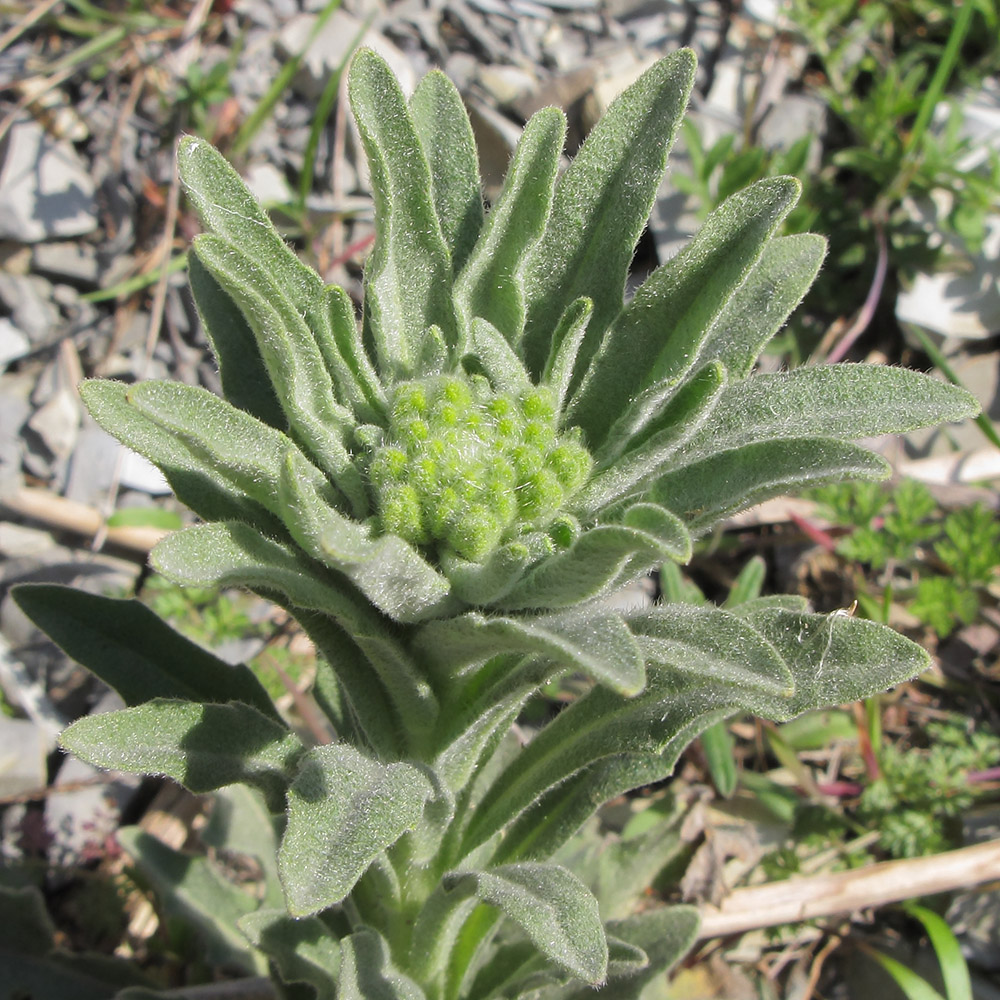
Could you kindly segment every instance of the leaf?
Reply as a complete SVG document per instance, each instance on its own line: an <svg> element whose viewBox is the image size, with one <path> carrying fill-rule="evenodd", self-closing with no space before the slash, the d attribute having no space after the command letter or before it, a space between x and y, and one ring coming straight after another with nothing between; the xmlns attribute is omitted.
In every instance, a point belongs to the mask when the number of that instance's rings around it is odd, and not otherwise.
<svg viewBox="0 0 1000 1000"><path fill-rule="evenodd" d="M635 246L648 218L694 81L695 58L691 50L682 50L658 61L612 103L604 117L598 122L557 184L547 228L534 250L524 284L529 310L522 354L531 373L540 372L549 354L551 337L567 304L583 295L592 299L595 308L580 353L581 363L586 366L610 323L621 309L626 277Z"/></svg>
<svg viewBox="0 0 1000 1000"><path fill-rule="evenodd" d="M908 1000L944 1000L946 999L915 971L888 955L874 948L867 947L863 950L889 974Z"/></svg>
<svg viewBox="0 0 1000 1000"><path fill-rule="evenodd" d="M203 235L196 238L195 246L202 263L238 305L254 332L259 350L291 428L292 436L317 466L324 470L349 501L354 515L360 517L367 513L367 492L344 444L344 438L353 431L355 417L336 400L330 376L312 331L281 288L261 263L247 255L242 248L217 236Z"/></svg>
<svg viewBox="0 0 1000 1000"><path fill-rule="evenodd" d="M362 49L355 55L349 74L348 94L370 167L375 205L375 241L365 268L365 304L382 374L402 379L416 374L424 330L433 325L440 327L450 348L456 346L455 319L451 300L452 264L432 198L433 184L429 166L412 117L397 82L383 59L369 49Z"/></svg>
<svg viewBox="0 0 1000 1000"><path fill-rule="evenodd" d="M536 946L552 963L594 986L604 983L607 971L608 948L596 900L579 879L565 868L550 864L523 863L496 867L482 871L455 871L447 873L442 880L447 889L470 891L480 900L496 907L521 927Z"/></svg>
<svg viewBox="0 0 1000 1000"><path fill-rule="evenodd" d="M264 688L245 665L231 666L176 632L139 601L112 599L61 586L35 584L18 586L13 592L15 602L33 622L54 640L66 653L118 692L127 706L135 706L158 697L224 704L235 699L247 703L272 719L280 718Z"/></svg>
<svg viewBox="0 0 1000 1000"><path fill-rule="evenodd" d="M315 1000L336 1000L336 979L340 964L340 949L328 926L317 917L292 919L284 910L262 908L246 915L238 921L239 928L251 943L266 954L275 964L282 981L287 984L304 982L315 989Z"/></svg>
<svg viewBox="0 0 1000 1000"><path fill-rule="evenodd" d="M570 419L582 428L592 449L608 440L626 440L640 432L695 363L705 337L735 291L760 258L770 236L797 199L801 186L792 178L767 179L729 198L710 215L699 232L679 254L652 273L609 329L570 405Z"/></svg>
<svg viewBox="0 0 1000 1000"><path fill-rule="evenodd" d="M272 813L283 810L285 792L303 748L299 740L284 727L244 704L201 704L157 698L137 707L80 718L60 735L60 745L95 766L141 774L167 775L197 794L241 782L261 790Z"/></svg>
<svg viewBox="0 0 1000 1000"><path fill-rule="evenodd" d="M524 330L525 310L524 272L531 251L541 236L549 216L555 179L566 130L566 118L559 109L551 108L539 111L527 123L506 174L502 191L487 217L480 236L465 267L455 282L455 302L466 328L475 316L487 320L512 344L518 343Z"/></svg>
<svg viewBox="0 0 1000 1000"><path fill-rule="evenodd" d="M539 558L551 553L553 545L549 536L537 532L534 536L521 536L518 540L496 548L481 564L462 559L447 548L441 556L441 565L450 582L453 594L467 604L481 606L490 604L502 598L522 577L524 569Z"/></svg>
<svg viewBox="0 0 1000 1000"><path fill-rule="evenodd" d="M609 980L609 986L613 986L616 1000L631 1000L638 997L643 988L656 977L664 976L687 955L697 939L699 916L694 906L671 906L652 910L607 924L607 932L644 951L648 957L648 964L644 969Z"/></svg>
<svg viewBox="0 0 1000 1000"><path fill-rule="evenodd" d="M647 425L642 433L628 440L609 440L599 454L599 467L577 495L572 498L572 508L584 517L594 515L622 498L639 491L642 486L667 468L673 456L683 444L709 417L725 385L725 372L718 363L710 363L677 391L658 416Z"/></svg>
<svg viewBox="0 0 1000 1000"><path fill-rule="evenodd" d="M342 956L340 976L338 982L338 1000L424 1000L424 994L417 983L401 972L393 965L387 943L378 932L370 928L364 928L356 931L341 941Z"/></svg>
<svg viewBox="0 0 1000 1000"><path fill-rule="evenodd" d="M186 136L179 141L177 159L180 177L188 196L206 227L242 250L268 272L295 309L303 313L322 292L322 281L314 270L303 264L281 238L241 178L220 153L202 138Z"/></svg>
<svg viewBox="0 0 1000 1000"><path fill-rule="evenodd" d="M241 492L209 462L195 455L186 444L143 415L128 402L129 386L114 380L84 380L80 387L81 397L98 424L130 448L149 459L162 470L177 498L205 520L236 519L258 527L261 531L280 535L283 531L281 522L260 505Z"/></svg>
<svg viewBox="0 0 1000 1000"><path fill-rule="evenodd" d="M649 498L679 513L693 534L702 534L723 517L783 493L846 478L880 480L889 475L889 468L884 459L860 447L827 438L802 438L760 442L723 452L666 474L650 489Z"/></svg>
<svg viewBox="0 0 1000 1000"><path fill-rule="evenodd" d="M826 239L815 234L807 233L772 238L745 280L732 295L707 332L698 357L698 364L719 359L733 378L743 378L749 373L763 349L803 298L815 279L826 252Z"/></svg>
<svg viewBox="0 0 1000 1000"><path fill-rule="evenodd" d="M236 927L240 919L258 908L258 903L253 897L222 877L206 858L177 851L137 827L125 827L118 830L117 841L134 860L144 879L155 892L163 914L184 924L193 932L209 963L236 967L251 973L262 974L265 965Z"/></svg>
<svg viewBox="0 0 1000 1000"><path fill-rule="evenodd" d="M675 458L678 464L687 464L713 454L755 443L793 438L836 436L846 440L908 431L945 420L957 421L977 413L979 402L964 390L917 372L875 364L838 364L802 367L790 372L756 375L725 388L711 414Z"/></svg>
<svg viewBox="0 0 1000 1000"><path fill-rule="evenodd" d="M605 595L669 559L685 562L690 558L691 542L683 523L667 510L652 504L636 504L625 512L622 525L598 525L582 533L569 549L550 556L525 574L522 580L495 603L506 609L567 608Z"/></svg>
<svg viewBox="0 0 1000 1000"><path fill-rule="evenodd" d="M433 70L422 78L410 100L409 105L415 127L430 168L436 212L456 273L461 269L477 239L483 220L483 210L478 155L470 122L458 90L443 72Z"/></svg>
<svg viewBox="0 0 1000 1000"><path fill-rule="evenodd" d="M708 727L701 735L701 745L712 781L719 795L727 799L731 797L737 786L738 776L734 755L735 742L726 723L720 722Z"/></svg>
<svg viewBox="0 0 1000 1000"><path fill-rule="evenodd" d="M479 317L475 317L471 323L470 351L481 366L483 371L497 393L520 395L530 389L531 384L523 365L508 342L490 323Z"/></svg>
<svg viewBox="0 0 1000 1000"><path fill-rule="evenodd" d="M777 721L784 721L811 709L848 703L872 696L917 675L930 665L928 654L918 646L886 626L836 612L824 615L799 613L775 608L763 608L747 615L747 619L776 649L788 665L795 679L795 692L784 711L768 713Z"/></svg>
<svg viewBox="0 0 1000 1000"><path fill-rule="evenodd" d="M308 916L343 900L376 857L419 824L425 803L434 793L434 787L422 768L406 763L381 764L347 745L332 744L311 749L303 758L298 775L288 792L288 824L279 852L279 867L289 910L293 916Z"/></svg>
<svg viewBox="0 0 1000 1000"><path fill-rule="evenodd" d="M935 952L939 962L944 983L947 1000L974 1000L969 970L960 945L954 933L943 917L931 910L908 900L903 905L905 912L922 924Z"/></svg>
<svg viewBox="0 0 1000 1000"><path fill-rule="evenodd" d="M287 431L287 421L259 351L253 331L236 304L198 257L197 251L191 250L188 261L188 280L197 310L217 363L224 396L230 403L280 431Z"/></svg>
<svg viewBox="0 0 1000 1000"><path fill-rule="evenodd" d="M617 690L630 694L642 689L643 681L642 665L635 642L619 616L609 611L591 607L536 617L488 617L473 611L456 618L430 622L421 629L415 640L416 648L441 671L457 671L505 651L528 652L544 656L561 667L582 671Z"/></svg>
<svg viewBox="0 0 1000 1000"><path fill-rule="evenodd" d="M576 372L576 363L580 347L593 312L593 301L587 298L579 298L567 306L552 336L549 357L542 375L542 382L548 385L555 397L556 412L561 414L568 397L570 387Z"/></svg>

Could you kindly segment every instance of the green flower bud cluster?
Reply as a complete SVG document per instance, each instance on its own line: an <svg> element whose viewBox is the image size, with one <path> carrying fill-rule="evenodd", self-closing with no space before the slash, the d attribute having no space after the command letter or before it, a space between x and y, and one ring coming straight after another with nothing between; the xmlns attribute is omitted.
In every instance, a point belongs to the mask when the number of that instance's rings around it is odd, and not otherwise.
<svg viewBox="0 0 1000 1000"><path fill-rule="evenodd" d="M439 545L471 561L480 561L502 542L526 529L544 528L591 473L592 459L576 434L559 434L551 393L544 387L533 388L518 397L495 393L485 378L475 376L469 381L455 375L399 384L390 409L390 424L383 443L373 450L369 471L382 530L421 546Z"/></svg>

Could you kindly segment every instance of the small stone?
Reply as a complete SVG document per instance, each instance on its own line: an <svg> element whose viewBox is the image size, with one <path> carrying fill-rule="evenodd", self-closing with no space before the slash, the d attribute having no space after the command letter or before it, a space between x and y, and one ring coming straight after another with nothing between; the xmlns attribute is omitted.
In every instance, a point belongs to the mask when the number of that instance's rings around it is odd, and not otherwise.
<svg viewBox="0 0 1000 1000"><path fill-rule="evenodd" d="M253 196L264 205L286 204L292 200L291 189L284 173L271 163L254 163L245 172L244 179Z"/></svg>
<svg viewBox="0 0 1000 1000"><path fill-rule="evenodd" d="M57 547L50 532L6 521L0 521L0 557L6 560L34 558Z"/></svg>
<svg viewBox="0 0 1000 1000"><path fill-rule="evenodd" d="M76 443L80 419L80 403L75 391L68 387L64 387L55 392L44 405L37 409L28 422L28 428L38 436L53 456L64 459L70 456Z"/></svg>
<svg viewBox="0 0 1000 1000"><path fill-rule="evenodd" d="M12 126L8 135L6 155L0 173L0 237L27 243L51 239L70 238L93 232L98 226L94 184L84 164L69 142L52 139L38 122L22 119Z"/></svg>
<svg viewBox="0 0 1000 1000"><path fill-rule="evenodd" d="M88 245L75 242L39 243L35 248L33 257L35 270L53 277L70 281L86 287L96 287L99 275L99 266L95 249Z"/></svg>
<svg viewBox="0 0 1000 1000"><path fill-rule="evenodd" d="M27 719L9 718L0 714L0 797L13 796L43 788L47 785L46 759L49 749L47 736L35 722Z"/></svg>
<svg viewBox="0 0 1000 1000"><path fill-rule="evenodd" d="M529 71L516 66L489 64L480 67L477 76L477 82L494 100L501 107L511 106L519 98L534 91L538 84L537 77Z"/></svg>
<svg viewBox="0 0 1000 1000"><path fill-rule="evenodd" d="M9 364L29 352L31 346L29 338L6 317L1 317L0 322L0 372L4 372Z"/></svg>
<svg viewBox="0 0 1000 1000"><path fill-rule="evenodd" d="M52 285L39 275L13 275L0 271L0 300L11 312L11 321L35 344L43 344L53 340L61 322L60 312L52 301Z"/></svg>
<svg viewBox="0 0 1000 1000"><path fill-rule="evenodd" d="M144 457L128 449L122 461L120 480L121 484L127 487L153 495L164 495L173 492L162 472Z"/></svg>

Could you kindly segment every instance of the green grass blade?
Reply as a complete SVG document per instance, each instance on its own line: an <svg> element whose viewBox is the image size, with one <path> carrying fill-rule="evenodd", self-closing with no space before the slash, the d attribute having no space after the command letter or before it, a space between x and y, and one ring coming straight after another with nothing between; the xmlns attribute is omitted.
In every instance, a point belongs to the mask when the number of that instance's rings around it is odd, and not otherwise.
<svg viewBox="0 0 1000 1000"><path fill-rule="evenodd" d="M947 1000L973 1000L973 995L969 971L958 941L946 921L938 914L924 907L908 901L903 907L906 913L921 922L937 956L941 969Z"/></svg>
<svg viewBox="0 0 1000 1000"><path fill-rule="evenodd" d="M911 970L895 959L873 948L865 946L862 950L881 966L892 978L909 1000L946 1000L935 989L916 973Z"/></svg>

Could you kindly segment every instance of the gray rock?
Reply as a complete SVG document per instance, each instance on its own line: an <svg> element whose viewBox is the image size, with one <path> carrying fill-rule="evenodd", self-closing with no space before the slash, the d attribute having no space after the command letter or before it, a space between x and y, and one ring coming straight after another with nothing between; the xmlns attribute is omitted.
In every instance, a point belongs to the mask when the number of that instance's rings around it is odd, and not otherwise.
<svg viewBox="0 0 1000 1000"><path fill-rule="evenodd" d="M0 524L0 559L24 559L37 557L46 552L51 552L57 545L49 532L3 520Z"/></svg>
<svg viewBox="0 0 1000 1000"><path fill-rule="evenodd" d="M30 349L30 340L8 317L0 317L0 372L4 372L9 364L28 353Z"/></svg>
<svg viewBox="0 0 1000 1000"><path fill-rule="evenodd" d="M87 287L96 287L99 275L99 266L95 249L89 245L76 242L40 243L35 248L33 258L35 270L51 277L68 280Z"/></svg>
<svg viewBox="0 0 1000 1000"><path fill-rule="evenodd" d="M61 322L60 312L52 301L52 285L39 275L18 275L0 271L0 301L10 310L13 323L35 344L46 344L54 339Z"/></svg>
<svg viewBox="0 0 1000 1000"><path fill-rule="evenodd" d="M70 460L64 495L69 499L99 508L106 499L113 480L120 450L123 446L113 437L97 425L88 417L77 438L76 446Z"/></svg>
<svg viewBox="0 0 1000 1000"><path fill-rule="evenodd" d="M30 396L34 381L33 374L0 374L0 497L21 487L21 468L23 449L21 429L31 413Z"/></svg>
<svg viewBox="0 0 1000 1000"><path fill-rule="evenodd" d="M94 184L79 156L69 143L54 139L34 120L20 120L11 127L0 177L0 237L27 243L75 237L94 231L98 225Z"/></svg>

